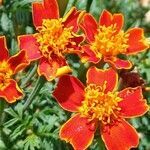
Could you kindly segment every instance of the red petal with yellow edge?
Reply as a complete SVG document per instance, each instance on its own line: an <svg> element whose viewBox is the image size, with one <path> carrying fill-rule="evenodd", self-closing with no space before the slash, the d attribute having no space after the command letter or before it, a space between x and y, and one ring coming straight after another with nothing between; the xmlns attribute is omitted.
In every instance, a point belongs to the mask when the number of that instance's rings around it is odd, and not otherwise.
<svg viewBox="0 0 150 150"><path fill-rule="evenodd" d="M43 26L42 25L43 19L55 19L59 18L59 8L57 2L57 0L44 0L44 2L43 3L39 2L33 2L32 4L32 8L33 22L35 27Z"/></svg>
<svg viewBox="0 0 150 150"><path fill-rule="evenodd" d="M4 36L0 36L0 61L7 60L9 56L7 47L6 42L6 38Z"/></svg>
<svg viewBox="0 0 150 150"><path fill-rule="evenodd" d="M107 93L109 91L113 91L116 87L118 83L118 75L112 68L106 69L105 70L99 69L95 67L91 67L91 69L90 67L87 73L87 84L94 84L98 85L102 87L105 87L104 92Z"/></svg>
<svg viewBox="0 0 150 150"><path fill-rule="evenodd" d="M106 57L105 56L104 61L107 62L113 66L114 68L119 69L130 69L132 67L132 63L128 60L118 59L120 58L114 57Z"/></svg>
<svg viewBox="0 0 150 150"><path fill-rule="evenodd" d="M94 126L96 125L93 123L89 123L87 119L85 118L81 118L80 115L76 115L70 119L61 127L60 134L60 138L71 144L75 150L85 150L92 142L94 137L94 133L96 128Z"/></svg>
<svg viewBox="0 0 150 150"><path fill-rule="evenodd" d="M108 150L129 150L130 148L137 147L139 142L139 138L137 133L135 129L127 122L124 120L118 120L120 121L116 121L112 126L107 125L103 128L101 132L103 141L104 141L105 145Z"/></svg>
<svg viewBox="0 0 150 150"><path fill-rule="evenodd" d="M8 103L12 103L21 98L22 98L23 94L21 90L18 86L16 82L17 81L15 81L11 79L9 82L9 83L4 89L0 89L0 97L4 98Z"/></svg>
<svg viewBox="0 0 150 150"><path fill-rule="evenodd" d="M60 65L56 62L49 62L48 59L43 57L42 59L41 57L38 68L38 73L41 77L41 75L45 76L48 81L50 81L56 78L56 73L58 68L60 68Z"/></svg>
<svg viewBox="0 0 150 150"><path fill-rule="evenodd" d="M95 56L97 55L92 51L88 45L83 45L85 46L82 46L83 53L80 55L81 59L82 62L86 62L87 61L95 63L97 63L102 59Z"/></svg>
<svg viewBox="0 0 150 150"><path fill-rule="evenodd" d="M50 81L54 79L59 76L63 75L67 73L70 73L71 69L63 70L62 73L59 72L58 71L60 71L58 70L66 66L66 69L68 65L66 64L65 60L56 56L55 56L50 59L52 60L47 60L49 59L42 57L44 58L41 58L39 63L38 70L38 74L40 75L44 75L48 81ZM57 71L58 73L58 75L57 76Z"/></svg>
<svg viewBox="0 0 150 150"><path fill-rule="evenodd" d="M148 104L147 106L146 101L147 100L143 99L142 91L141 87L136 87L138 88L127 88L121 91L118 96L122 98L123 99L119 104L120 109L121 107L121 116L129 118L132 117L136 117L141 116L147 112L148 110Z"/></svg>
<svg viewBox="0 0 150 150"><path fill-rule="evenodd" d="M14 74L23 69L29 64L28 59L26 55L26 52L23 50L21 51L17 54L9 58L8 63L9 64L11 69L13 70Z"/></svg>
<svg viewBox="0 0 150 150"><path fill-rule="evenodd" d="M82 23L80 25L81 29L82 28L86 35L87 40L90 42L94 41L95 39L95 34L97 34L97 30L98 26L96 21L93 16L87 13L87 14L84 15Z"/></svg>
<svg viewBox="0 0 150 150"><path fill-rule="evenodd" d="M131 29L126 33L129 34L128 40L128 44L129 46L127 50L126 54L135 54L139 52L143 51L149 47L149 46L147 42L145 36L144 38L144 33L143 29L139 28L135 28Z"/></svg>
<svg viewBox="0 0 150 150"><path fill-rule="evenodd" d="M99 24L102 26L106 26L107 27L111 25L113 17L111 13L109 12L110 11L104 10L101 15L100 17Z"/></svg>
<svg viewBox="0 0 150 150"><path fill-rule="evenodd" d="M73 31L76 32L78 31L78 26L79 22L81 19L84 13L84 11L77 11L77 10L74 6L65 16L63 19L64 26L67 28L69 27L73 27Z"/></svg>
<svg viewBox="0 0 150 150"><path fill-rule="evenodd" d="M73 36L75 37L71 38L71 42L75 42L76 44L77 45L83 42L85 38L85 36L83 35L78 35L73 33Z"/></svg>
<svg viewBox="0 0 150 150"><path fill-rule="evenodd" d="M124 18L122 14L118 13L119 14L114 14L112 15L109 11L105 10L104 10L101 15L100 17L99 24L102 26L106 26L107 27L112 25L116 25L117 31L120 31L122 29L124 22Z"/></svg>
<svg viewBox="0 0 150 150"><path fill-rule="evenodd" d="M66 53L69 54L70 53L74 53L79 55L79 54L83 53L81 47L80 43L84 41L84 36L82 35L78 35L74 34L73 33L74 37L70 39L70 42L67 46L68 49Z"/></svg>
<svg viewBox="0 0 150 150"><path fill-rule="evenodd" d="M40 50L39 49L39 45L36 40L34 36L35 35L23 35L18 37L19 45L19 46L21 50L25 50L28 58L30 62L31 61L36 60L42 57L41 54Z"/></svg>
<svg viewBox="0 0 150 150"><path fill-rule="evenodd" d="M60 77L59 81L57 85L57 87L53 93L53 95L56 99L57 101L63 109L73 112L79 111L78 110L78 109L81 105L81 103L84 99L84 85L76 78L72 76L67 75L63 75L65 76Z"/></svg>

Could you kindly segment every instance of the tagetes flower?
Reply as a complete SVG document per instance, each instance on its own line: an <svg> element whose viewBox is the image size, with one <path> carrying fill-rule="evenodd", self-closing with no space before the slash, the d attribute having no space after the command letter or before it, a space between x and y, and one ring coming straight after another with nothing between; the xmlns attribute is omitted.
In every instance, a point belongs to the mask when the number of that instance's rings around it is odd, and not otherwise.
<svg viewBox="0 0 150 150"><path fill-rule="evenodd" d="M62 76L59 80L56 88L53 93L54 96L62 108L68 111L77 113L73 117L66 122L61 128L60 133L60 138L66 141L71 143L75 150L83 150L87 148L92 142L96 129L100 129L99 133L100 133L105 144L108 150L126 150L133 147L137 147L139 142L139 138L137 133L135 129L124 119L128 118L137 117L142 115L147 112L148 108L145 99L143 99L141 87L131 88L130 87L118 92L116 89L118 82L118 76L116 72L112 69L101 70L91 66L87 73L87 85L85 86L76 78L72 76L66 75Z"/></svg>
<svg viewBox="0 0 150 150"><path fill-rule="evenodd" d="M6 40L4 36L0 37L0 97L4 98L8 103L12 103L19 99L23 96L23 92L21 90L18 86L16 81L12 78L16 73L26 67L29 63L27 60L27 55L26 57L25 51L21 51L17 54L13 56L10 57L8 51L6 44Z"/></svg>
<svg viewBox="0 0 150 150"><path fill-rule="evenodd" d="M59 16L59 12L58 5L56 0L44 0L43 4L39 2L34 2L32 5L33 21L35 28L36 26L37 33L36 33L32 35L28 35L20 36L19 38L20 48L25 50L30 60L31 61L39 59L40 60L38 68L38 73L39 75L43 75L47 78L48 82L56 77L66 73L69 73L71 70L66 61L64 55L69 53L73 53L73 52L77 53L81 51L79 47L80 42L82 42L84 38L82 35L77 35L76 33L78 30L78 23L84 12L78 11L74 7L68 12L64 18L60 18Z"/></svg>
<svg viewBox="0 0 150 150"><path fill-rule="evenodd" d="M86 35L88 44L87 43L84 47L83 45L84 54L80 57L82 57L82 61L90 61L94 63L98 63L102 59L110 64L114 67L118 69L128 69L132 67L132 65L130 61L121 59L118 57L119 54L130 55L136 54L145 50L149 47L148 43L149 43L147 39L144 37L144 33L143 29L139 28L134 28L130 29L126 32L124 32L122 28L124 23L124 18L122 14L112 14L106 10L104 10L101 15L98 24L96 21L93 17L92 15L88 14L88 13L84 15L83 22L81 23L81 27L84 31Z"/></svg>

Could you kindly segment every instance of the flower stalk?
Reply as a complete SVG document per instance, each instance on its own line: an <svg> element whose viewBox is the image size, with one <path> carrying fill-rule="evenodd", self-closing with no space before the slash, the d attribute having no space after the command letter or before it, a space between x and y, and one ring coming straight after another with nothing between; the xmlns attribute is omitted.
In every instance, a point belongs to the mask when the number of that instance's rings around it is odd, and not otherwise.
<svg viewBox="0 0 150 150"><path fill-rule="evenodd" d="M0 102L0 141L2 138L2 133L3 123L5 118L5 114L4 110L6 106L6 103L5 102L1 97Z"/></svg>
<svg viewBox="0 0 150 150"><path fill-rule="evenodd" d="M5 105L3 100L0 100L0 129L2 126L2 121L3 123L2 119L3 121L3 115L4 105Z"/></svg>
<svg viewBox="0 0 150 150"><path fill-rule="evenodd" d="M46 81L44 77L43 76L39 76L35 85L34 89L33 90L26 101L24 105L23 112L27 111L26 110L32 102L36 96L37 94L43 86L44 85Z"/></svg>
<svg viewBox="0 0 150 150"><path fill-rule="evenodd" d="M86 7L86 11L89 12L91 7L92 2L94 1L92 0L88 0L87 3Z"/></svg>
<svg viewBox="0 0 150 150"><path fill-rule="evenodd" d="M33 77L37 70L37 64L34 64L33 68L32 69L29 73L24 80L21 85L22 88L25 88L27 84L31 79Z"/></svg>

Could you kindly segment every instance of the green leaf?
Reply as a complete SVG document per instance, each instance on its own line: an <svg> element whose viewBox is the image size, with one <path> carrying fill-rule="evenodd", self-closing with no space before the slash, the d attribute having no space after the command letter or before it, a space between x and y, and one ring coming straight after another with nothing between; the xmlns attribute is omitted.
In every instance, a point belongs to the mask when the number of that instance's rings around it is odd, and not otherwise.
<svg viewBox="0 0 150 150"><path fill-rule="evenodd" d="M17 126L17 127L10 136L11 141L12 140L15 140L18 136L22 135L22 134L26 129L25 130L24 125L21 125Z"/></svg>
<svg viewBox="0 0 150 150"><path fill-rule="evenodd" d="M9 31L11 23L10 19L9 19L7 14L6 13L2 13L0 23L1 21L1 26L4 31Z"/></svg>
<svg viewBox="0 0 150 150"><path fill-rule="evenodd" d="M18 118L18 115L11 107L4 110L4 111L10 115L11 116L15 118Z"/></svg>
<svg viewBox="0 0 150 150"><path fill-rule="evenodd" d="M14 118L4 123L4 126L8 128L9 127L15 124L19 121L18 118Z"/></svg>
<svg viewBox="0 0 150 150"><path fill-rule="evenodd" d="M30 150L28 149L33 150L41 148L40 147L40 142L41 142L39 137L34 134L32 134L28 136L24 141L24 150Z"/></svg>
<svg viewBox="0 0 150 150"><path fill-rule="evenodd" d="M15 108L16 112L17 110L18 115L20 118L21 119L22 119L23 113L23 104L22 103L18 103Z"/></svg>
<svg viewBox="0 0 150 150"><path fill-rule="evenodd" d="M6 150L6 147L3 141L1 139L0 141L0 150Z"/></svg>

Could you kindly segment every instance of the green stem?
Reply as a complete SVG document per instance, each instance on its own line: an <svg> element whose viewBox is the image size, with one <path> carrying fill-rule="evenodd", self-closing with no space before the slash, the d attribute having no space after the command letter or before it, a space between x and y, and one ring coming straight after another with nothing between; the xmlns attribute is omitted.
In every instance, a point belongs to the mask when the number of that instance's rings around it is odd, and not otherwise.
<svg viewBox="0 0 150 150"><path fill-rule="evenodd" d="M23 88L25 88L27 83L29 82L36 72L37 70L37 63L36 63L30 72L26 77L22 83L21 86Z"/></svg>
<svg viewBox="0 0 150 150"><path fill-rule="evenodd" d="M0 127L2 125L4 118L4 113L5 105L6 105L4 100L2 99L0 99Z"/></svg>
<svg viewBox="0 0 150 150"><path fill-rule="evenodd" d="M0 102L0 140L2 140L2 132L3 124L5 117L4 108L5 110L5 102L1 97Z"/></svg>
<svg viewBox="0 0 150 150"><path fill-rule="evenodd" d="M74 0L74 3L73 1L72 6L75 6L77 2L77 0Z"/></svg>
<svg viewBox="0 0 150 150"><path fill-rule="evenodd" d="M91 5L93 0L87 0L86 11L89 12L90 10Z"/></svg>
<svg viewBox="0 0 150 150"><path fill-rule="evenodd" d="M68 3L68 0L62 0L64 1L60 0L57 0L59 7L60 16L63 17L64 14Z"/></svg>
<svg viewBox="0 0 150 150"><path fill-rule="evenodd" d="M34 89L33 90L26 101L24 105L23 112L25 112L25 111L29 106L32 102L36 96L37 94L45 83L46 81L44 77L43 76L39 76L35 85Z"/></svg>
<svg viewBox="0 0 150 150"><path fill-rule="evenodd" d="M63 16L74 6L76 5L77 1L78 0L69 0L65 9ZM59 3L62 3L62 0L57 0L61 2Z"/></svg>
<svg viewBox="0 0 150 150"><path fill-rule="evenodd" d="M103 141L101 137L102 136L96 136L97 143L98 149L103 150L105 150L105 146Z"/></svg>

